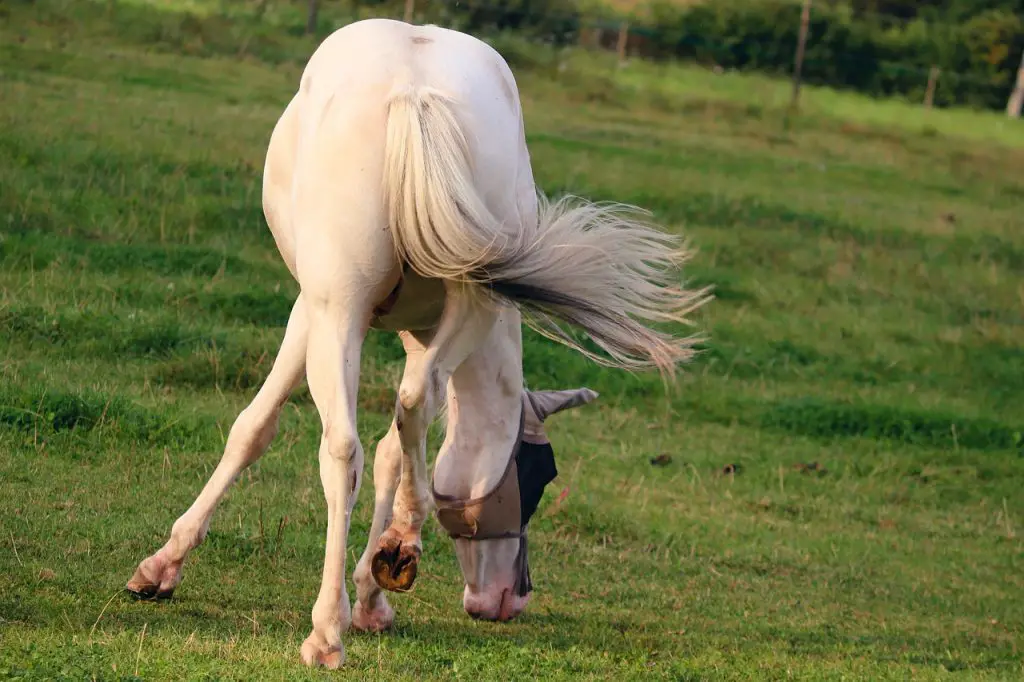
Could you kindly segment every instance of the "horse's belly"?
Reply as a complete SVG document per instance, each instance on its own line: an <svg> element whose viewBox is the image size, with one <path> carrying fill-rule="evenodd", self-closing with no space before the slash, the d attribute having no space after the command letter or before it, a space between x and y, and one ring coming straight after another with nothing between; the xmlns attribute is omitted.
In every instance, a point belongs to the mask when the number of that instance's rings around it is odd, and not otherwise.
<svg viewBox="0 0 1024 682"><path fill-rule="evenodd" d="M394 304L386 311L380 311L372 317L370 326L374 329L392 331L423 331L435 328L439 322L445 304L446 290L442 281L434 279L424 279L409 271L406 276Z"/></svg>

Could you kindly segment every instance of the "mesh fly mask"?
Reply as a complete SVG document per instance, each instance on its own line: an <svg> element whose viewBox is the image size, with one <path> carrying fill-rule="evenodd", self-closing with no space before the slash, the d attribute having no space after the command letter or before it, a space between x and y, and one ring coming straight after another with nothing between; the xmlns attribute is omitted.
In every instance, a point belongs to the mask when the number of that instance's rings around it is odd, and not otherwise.
<svg viewBox="0 0 1024 682"><path fill-rule="evenodd" d="M515 560L515 593L522 598L532 590L527 553L527 524L539 505L544 489L557 475L553 450L543 430L543 420L554 412L588 402L598 395L592 391L582 389L574 391L544 392L525 392L521 406L519 430L503 475L489 492L479 497L465 500L439 493L431 482L437 519L450 537L478 541L509 538L520 538L519 551Z"/></svg>
<svg viewBox="0 0 1024 682"><path fill-rule="evenodd" d="M520 538L519 551L515 560L515 594L523 597L532 590L527 553L527 524L538 506L545 486L557 476L553 450L548 442L542 444L523 441L527 407L524 403L521 407L518 434L503 475L492 490L479 497L466 500L440 494L432 484L437 518L450 537L479 541L508 538Z"/></svg>

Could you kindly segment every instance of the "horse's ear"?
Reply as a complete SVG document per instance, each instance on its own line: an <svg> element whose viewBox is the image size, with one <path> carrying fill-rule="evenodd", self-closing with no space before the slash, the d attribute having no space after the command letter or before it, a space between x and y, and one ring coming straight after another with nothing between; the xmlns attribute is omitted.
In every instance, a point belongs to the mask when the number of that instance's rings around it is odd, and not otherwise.
<svg viewBox="0 0 1024 682"><path fill-rule="evenodd" d="M527 391L527 395L533 408L541 422L551 415L561 411L589 403L598 397L599 393L587 388L574 389L555 391Z"/></svg>

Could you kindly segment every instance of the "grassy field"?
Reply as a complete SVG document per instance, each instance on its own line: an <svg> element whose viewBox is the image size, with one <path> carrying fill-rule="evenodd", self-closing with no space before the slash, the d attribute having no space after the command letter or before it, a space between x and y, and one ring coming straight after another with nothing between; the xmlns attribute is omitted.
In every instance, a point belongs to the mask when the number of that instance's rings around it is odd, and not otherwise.
<svg viewBox="0 0 1024 682"><path fill-rule="evenodd" d="M392 599L398 614L393 633L347 637L348 666L331 678L416 679L1020 679L1024 674L1024 349L1024 136L993 114L937 112L808 88L803 115L788 119L770 97L742 97L780 87L762 79L723 81L691 69L632 66L616 74L595 57L573 55L563 72L543 64L519 73L535 172L543 188L641 204L700 248L687 276L718 290L701 321L711 335L706 351L668 395L657 377L608 372L528 332L524 359L533 388L589 386L602 394L596 404L558 416L550 425L561 472L532 524L534 598L525 616L506 625L473 622L461 610L461 578L451 546L432 520L415 592ZM297 654L319 584L326 516L317 470L318 416L304 388L287 407L275 445L229 494L170 603L134 603L121 590L139 560L155 550L214 468L228 427L269 370L296 289L273 246L260 209L260 175L270 129L294 89L308 43L289 38L269 52L223 42L217 53L97 9L88 23L44 2L0 7L0 281L0 676L36 679L325 679L329 674L300 667ZM394 337L374 333L365 354L359 428L369 460L388 423L403 354ZM351 556L361 553L371 514L368 478L352 523Z"/></svg>

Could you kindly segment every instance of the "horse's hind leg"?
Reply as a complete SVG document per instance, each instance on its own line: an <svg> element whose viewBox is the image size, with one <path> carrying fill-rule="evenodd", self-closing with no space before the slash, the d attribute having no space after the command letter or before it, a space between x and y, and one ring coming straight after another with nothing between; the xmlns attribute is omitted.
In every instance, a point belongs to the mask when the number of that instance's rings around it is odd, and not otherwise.
<svg viewBox="0 0 1024 682"><path fill-rule="evenodd" d="M453 286L449 289L446 307L436 331L425 342L424 350L411 353L399 389L399 397L396 407L396 425L402 452L401 474L393 508L392 524L380 537L371 564L372 576L382 588L394 591L405 591L410 589L415 579L422 546L421 530L432 505L426 461L425 443L427 427L436 415L451 373L481 344L491 331L500 312L494 304L465 294Z"/></svg>
<svg viewBox="0 0 1024 682"><path fill-rule="evenodd" d="M320 472L328 513L324 560L321 587L311 613L312 631L301 647L301 659L308 665L324 665L331 668L338 668L345 658L342 636L351 623L351 612L345 585L346 544L352 508L359 492L364 456L356 428L356 412L361 350L366 330L365 315L361 306L336 294L319 298L317 303L309 302L310 330L307 359L307 381L321 418L323 431L319 452Z"/></svg>
<svg viewBox="0 0 1024 682"><path fill-rule="evenodd" d="M202 542L207 532L211 518L220 500L240 473L263 455L276 433L281 406L300 381L305 364L308 324L304 303L300 294L293 306L283 341L270 373L252 402L238 415L229 433L224 453L216 469L191 507L173 524L169 540L159 551L141 562L125 588L140 598L169 598L181 579L182 565L188 553Z"/></svg>

